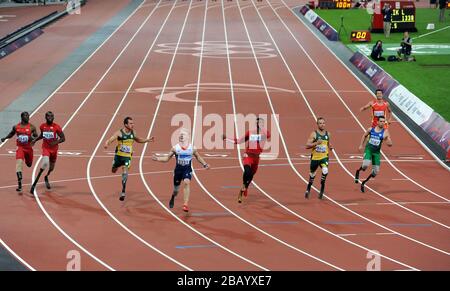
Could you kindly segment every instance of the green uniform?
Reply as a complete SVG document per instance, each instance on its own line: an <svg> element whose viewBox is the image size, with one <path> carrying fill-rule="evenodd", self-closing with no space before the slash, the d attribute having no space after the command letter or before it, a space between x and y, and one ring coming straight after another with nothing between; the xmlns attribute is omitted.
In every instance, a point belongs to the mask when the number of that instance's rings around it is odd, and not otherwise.
<svg viewBox="0 0 450 291"><path fill-rule="evenodd" d="M365 150L364 156L364 160L371 160L373 166L374 165L380 165L380 152L382 144L384 137L385 129L383 129L379 132L375 131L376 126L370 130L369 140L366 145Z"/></svg>
<svg viewBox="0 0 450 291"><path fill-rule="evenodd" d="M130 169L133 150L134 136L135 138L135 136L133 131L127 134L121 128L120 132L121 134L118 138L118 144L115 151L115 156L113 162L113 168L118 168L122 166L125 166Z"/></svg>
<svg viewBox="0 0 450 291"><path fill-rule="evenodd" d="M320 165L321 168L326 167L328 167L329 151L329 136L327 130L324 135L322 135L317 131L315 131L316 136L315 137L314 142L318 140L320 138L323 142L319 145L318 145L312 149L311 158L310 170L311 172L315 172Z"/></svg>

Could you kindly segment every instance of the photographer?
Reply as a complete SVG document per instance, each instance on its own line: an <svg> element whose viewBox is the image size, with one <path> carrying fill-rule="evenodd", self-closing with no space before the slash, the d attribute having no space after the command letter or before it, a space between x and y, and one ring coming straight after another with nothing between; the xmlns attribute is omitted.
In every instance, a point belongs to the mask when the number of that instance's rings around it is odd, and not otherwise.
<svg viewBox="0 0 450 291"><path fill-rule="evenodd" d="M412 40L409 35L408 31L405 31L404 34L403 38L400 45L401 45L401 49L398 50L397 53L400 59L403 53L404 56L403 60L406 61L407 61L411 60L410 57L412 49ZM411 59L413 60L415 60L415 59Z"/></svg>
<svg viewBox="0 0 450 291"><path fill-rule="evenodd" d="M389 38L390 34L391 27L392 11L391 7L389 3L384 3L384 6L382 10L383 18L383 26L384 34L386 38Z"/></svg>
<svg viewBox="0 0 450 291"><path fill-rule="evenodd" d="M371 58L376 61L385 61L385 58L383 57L382 56L383 51L382 46L382 41L380 40L378 40L374 46L373 46L371 54Z"/></svg>

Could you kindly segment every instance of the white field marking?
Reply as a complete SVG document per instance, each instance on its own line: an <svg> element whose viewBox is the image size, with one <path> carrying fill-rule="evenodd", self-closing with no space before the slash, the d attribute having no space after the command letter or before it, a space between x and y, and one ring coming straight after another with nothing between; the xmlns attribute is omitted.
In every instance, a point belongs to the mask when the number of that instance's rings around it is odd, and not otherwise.
<svg viewBox="0 0 450 291"><path fill-rule="evenodd" d="M267 193L253 181L252 184L267 197L278 205L292 214L298 217L302 220L310 224L315 226L320 229L337 237L339 237L329 231L303 217L292 211L280 203ZM237 126L236 109L235 96L234 96L232 75L231 64L230 58L228 57L228 68L230 83L231 94L232 100L232 104L234 116L234 122ZM237 147L237 151L239 159L239 163L242 171L244 169L243 164L241 158L242 158L240 150L240 146L238 143ZM238 131L238 127L235 125L235 135L240 136ZM244 19L242 13L240 15L245 28L246 27ZM251 40L249 37L248 30L246 29L247 37L251 44ZM225 31L226 32L225 15L223 11ZM341 267L334 266L335 269L339 270L343 270ZM227 34L225 32L226 42L227 40ZM228 56L228 51L226 55ZM265 87L266 91L268 89ZM254 57L255 55L253 50ZM239 2L238 3L239 6Z"/></svg>
<svg viewBox="0 0 450 291"><path fill-rule="evenodd" d="M222 87L217 89L213 87L209 88L204 87L210 84L213 85L222 85L228 88L229 84L223 83L201 83L201 90L202 92L209 89L213 92L224 93L228 93L231 91ZM243 88L234 90L237 92L243 91L254 92L259 92L265 90L254 84L242 84ZM89 93L89 91L61 91L56 94L85 94ZM124 94L124 91L95 91L94 94ZM293 93L297 93L293 91L286 89L273 87L269 87L269 92L274 92L279 91ZM330 90L316 90L313 89L309 90L305 90L302 92L313 93L330 93L334 91ZM367 90L338 90L338 92L347 93L367 93ZM166 92L169 89L180 89L180 90L188 88L190 84L188 84L183 87L170 87L166 88ZM132 93L147 93L143 91L139 91L137 92L129 92ZM161 91L161 88L152 88L150 89L157 90ZM393 123L398 121L392 121ZM252 89L252 87L256 89Z"/></svg>
<svg viewBox="0 0 450 291"><path fill-rule="evenodd" d="M428 204L450 204L449 202L445 202L441 201L439 202L421 201L415 201L413 202L398 202L396 203L404 205L407 204L413 205ZM384 205L396 205L392 203L345 203L341 205L352 206L365 206Z"/></svg>
<svg viewBox="0 0 450 291"><path fill-rule="evenodd" d="M244 219L240 216L227 207L214 197L206 188L200 180L197 175L195 170L193 170L194 179L195 178L199 185L207 195L223 208L235 217L252 228L258 231L279 243L292 249L302 254L326 264L336 269L336 267L296 247L272 235ZM203 58L201 53L200 57L198 77L196 95L195 100L196 102L194 108L194 119L193 124L196 125L197 115L197 108L199 100L201 75L202 62ZM224 9L222 9L224 20L224 30L225 34L226 42L228 41L226 34L226 29L225 20ZM191 143L195 145L195 136L196 130L192 129L192 133L193 131ZM206 14L205 16L205 22L206 20ZM225 46L228 47L228 44ZM226 54L229 56L229 53Z"/></svg>
<svg viewBox="0 0 450 291"><path fill-rule="evenodd" d="M77 178L57 180L52 180L52 183L56 184L61 183L82 181L88 179L85 177L80 177L82 178ZM173 170L167 170L163 171L151 171L142 173L145 175L173 173ZM114 174L116 175L111 175L95 176L90 178L91 180L100 179L120 177L120 174ZM214 170L237 169L241 166L224 166L222 167L211 167L210 170ZM271 166L276 167L290 166L290 163L285 163L281 164L261 164L258 166L263 167ZM402 204L428 203L443 204L450 204L450 203L446 202L396 202ZM0 186L0 189L16 188L17 186L15 183L14 185ZM293 165L309 165L311 162L296 162L298 163L293 163ZM341 204L344 205L358 205L358 203L350 203L348 204ZM138 173L132 173L128 176L141 175ZM23 186L28 186L32 185L32 183L24 183ZM380 203L380 205L389 205L393 203ZM43 185L45 182L38 182L37 185ZM112 158L109 156L100 156L104 158ZM238 158L228 158L231 160L238 160ZM202 167L195 170L204 170ZM144 156L144 158L149 158L152 156ZM85 156L86 158L90 158L90 156ZM94 157L99 158L99 155ZM215 159L214 157L209 159ZM133 156L136 157L141 157L139 156Z"/></svg>
<svg viewBox="0 0 450 291"><path fill-rule="evenodd" d="M433 34L449 28L450 28L450 26L445 26L447 27L444 27L440 29L424 34L420 35L411 39L414 39L412 40L427 36L431 34Z"/></svg>
<svg viewBox="0 0 450 291"><path fill-rule="evenodd" d="M116 28L111 34L111 35L106 38L94 52L92 52L89 56L83 63L79 65L75 71L71 73L71 75L60 85L53 91L53 93L48 96L30 115L30 118L37 112L41 109L40 108L50 100L60 88L70 80L84 65L86 63L101 49L106 42L108 42L111 37L116 34L116 33L141 7L146 1L144 1ZM10 250L11 254L12 254L20 261L24 263L28 266L28 265L23 259L18 256L15 255L17 254L11 250L13 249L9 248L2 240L2 243L5 247L6 248ZM0 149L5 144L9 141L8 140L4 141L6 142L0 143Z"/></svg>
<svg viewBox="0 0 450 291"><path fill-rule="evenodd" d="M156 36L150 46L147 52L128 87L125 93L115 111L109 123L105 129L96 146L89 160L86 171L88 184L91 191L98 203L104 210L115 222L132 236L146 246L172 262L183 268L187 270L192 271L192 269L178 261L152 245L135 233L114 216L103 203L98 196L92 184L91 177L91 165L96 153L101 145L105 137L112 125L118 113L126 99L131 89L145 64L157 41L161 33L166 26L166 24L176 6L177 1L174 1L169 12L166 17L159 30Z"/></svg>
<svg viewBox="0 0 450 291"><path fill-rule="evenodd" d="M260 13L256 9L256 11L260 18L262 23L266 29L271 39L293 80L296 85L298 90L302 95L305 98L301 88L292 73L285 59L266 24ZM301 179L306 183L308 183L298 172L292 163L287 148L279 123L278 119L274 119L275 123L279 132L283 147L288 158L288 161L292 169L297 175ZM322 228L318 225L316 226L326 231L330 234L343 240L353 245L363 249L367 251L371 251L369 249L363 246L350 241L338 236L332 232ZM406 264L389 257L380 254L382 257L398 264L400 264L409 268L417 269ZM255 62L257 66L260 76L262 82L264 86L267 86L258 61L255 57ZM266 96L272 112L275 116L275 111L268 91L266 91ZM304 218L299 215L290 209L284 206L281 206L298 217L304 219ZM310 110L313 116L317 119L309 104L306 99L305 102ZM244 25L246 29L248 39L251 44L251 39L244 20ZM306 219L304 220L314 225L315 224ZM318 192L317 188L313 187L314 190ZM270 2L266 2L271 6ZM252 1L252 2L254 6L254 2ZM275 203L279 203L278 201Z"/></svg>
<svg viewBox="0 0 450 291"><path fill-rule="evenodd" d="M351 236L360 236L377 235L395 235L395 233L392 233L389 232L385 233L359 233L343 234L337 234L342 237Z"/></svg>
<svg viewBox="0 0 450 291"><path fill-rule="evenodd" d="M37 190L35 189L34 193L33 193L39 206L45 215L52 224L69 240L93 259L108 269L114 271L114 269L110 266L95 256L82 246L65 232L52 218L44 207L39 198ZM140 26L133 35L132 37L122 49L113 62L105 72L93 88L92 93L108 74L112 68L122 55L127 49L136 36L144 26L156 10L161 2L163 0L160 0L157 5L153 8L151 12ZM86 97L65 124L62 129L64 130L70 123L79 111L93 94L89 93ZM42 156L37 160L33 169L32 176L32 181L34 181L39 162L42 158Z"/></svg>
<svg viewBox="0 0 450 291"><path fill-rule="evenodd" d="M407 156L401 157L402 156L398 157L398 159L402 159L417 160L423 160L423 157L408 157L410 156L406 157Z"/></svg>
<svg viewBox="0 0 450 291"><path fill-rule="evenodd" d="M408 179L400 178L398 179L394 178L391 180L396 181L408 181Z"/></svg>
<svg viewBox="0 0 450 291"><path fill-rule="evenodd" d="M208 41L202 44L197 41L193 42L187 42L181 43L178 52L179 55L186 55L199 57L199 52L201 44L204 46L203 53L203 58L213 58L220 59L224 58L225 50L223 42L219 41ZM247 56L249 53L249 46L242 43L242 41L234 41L228 45L234 49L230 52L233 54L233 59L247 59L251 57ZM262 42L257 42L254 44L257 48L259 58L272 58L277 56L272 53L273 49L271 48L270 43ZM173 54L173 50L176 44L174 43L162 43L158 45L159 49L154 52L165 54Z"/></svg>
<svg viewBox="0 0 450 291"><path fill-rule="evenodd" d="M353 75L356 80L364 87L365 87L370 94L375 98L375 95L370 88L368 88L366 84L356 76L356 74L347 67L340 58L338 58L334 52L315 34L312 30L292 9L294 9L302 6L298 6L291 8L282 0L284 4L288 9L306 28L311 31L312 35L318 39L331 54L335 56L335 57L349 73ZM413 138L439 163L442 167L448 171L450 171L450 168L431 151L402 121L398 118L398 116L391 112L396 119Z"/></svg>
<svg viewBox="0 0 450 291"><path fill-rule="evenodd" d="M24 265L30 270L32 271L36 271L36 269L35 269L18 255L0 238L0 244L12 255Z"/></svg>
<svg viewBox="0 0 450 291"><path fill-rule="evenodd" d="M305 101L313 116L315 117L315 115L304 95L301 89L291 71L283 56L283 55L279 49L277 44L273 38L264 21L259 12L257 11L271 39L290 74L299 91L302 95ZM275 119L275 123L277 126L284 149L288 158L289 158L289 154L287 150L287 147L280 128L278 120ZM338 203L331 199L329 200L360 217L386 229L385 227L372 221L367 218L360 215L342 206ZM288 159L292 169L297 175L301 179L306 183L308 182L298 173L297 169L293 166L292 161ZM266 91L266 95L273 114L276 114L274 109L270 98L270 94ZM254 58L261 76L261 80L265 86L265 81L263 76L258 62L256 58ZM388 257L381 255L387 259L406 266L405 264ZM353 244L366 250L369 249L349 241L348 242ZM317 188L313 187L314 190L318 192ZM247 32L250 42L251 40ZM386 230L391 231L390 228ZM330 232L331 234L335 235L334 233ZM289 209L293 214L293 211ZM414 268L409 266L407 267Z"/></svg>
<svg viewBox="0 0 450 291"><path fill-rule="evenodd" d="M290 33L293 38L314 66L322 76L327 83L335 92L336 96L340 99L342 103L360 126L364 131L364 128L357 118L355 117L353 113L348 107L339 94L325 76L318 66L314 62L310 55L308 53L295 37L292 32L287 26L275 10L274 12ZM442 223L425 216L399 204L395 204L403 209L416 215L432 222L445 228L450 229L450 227ZM400 171L391 163L384 153L382 153L385 158L390 165L395 169L404 177L408 179L418 185L418 184ZM368 186L365 187L370 190L379 196L392 203L397 203L392 200L378 192ZM334 151L336 157L341 166L347 173L347 174L353 178L353 174L349 172L347 168L341 163L338 155L336 151ZM450 253L447 252L426 244L422 244L424 245L449 255ZM429 192L439 197L445 201L450 201L447 199L433 192ZM315 118L315 115L309 105L308 107ZM295 78L289 68L289 71L294 80ZM290 66L284 61L287 68ZM305 96L302 93L303 98L307 101ZM294 167L292 168L298 173ZM298 87L298 84L295 80L295 82ZM297 88L301 91L300 87ZM421 189L429 190L425 188Z"/></svg>
<svg viewBox="0 0 450 291"><path fill-rule="evenodd" d="M140 157L139 164L139 170L142 181L148 192L160 206L181 223L203 238L233 255L237 257L254 266L263 270L267 270L267 269L244 257L227 248L216 241L215 241L199 231L184 221L167 208L157 197L153 192L149 186L143 175L143 156ZM164 83L161 93L163 96L168 83L172 70L173 65L177 54L178 47L182 37L185 28L189 13L188 9L180 35L177 41L177 46L173 55ZM159 99L147 136L148 139L151 135L162 100L163 99ZM144 154L149 144L145 143L142 152ZM206 1L205 9L206 11L207 3Z"/></svg>
<svg viewBox="0 0 450 291"><path fill-rule="evenodd" d="M212 159L227 160L235 160L238 158L233 157L229 157L224 154L206 153L202 154ZM90 158L90 155L76 154L58 154L58 158ZM413 160L391 160L393 161L414 163L435 162L435 160L419 160L421 161ZM116 154L113 152L106 152L105 155L96 155L96 158L111 158ZM354 163L360 163L361 161L353 159L339 159L343 164ZM298 161L309 161L309 158L292 158L289 160ZM10 157L15 155L15 151L14 153L0 154L0 156L6 156ZM269 159L275 161L280 160L278 161L288 160L288 158L281 158L279 157L275 159ZM329 159L329 164L334 164L338 159ZM155 153L155 155L160 156L167 156L167 153ZM409 181L407 179L400 178L396 179L391 180L405 181ZM140 158L142 155L133 155L133 158ZM309 164L309 163L297 163L298 165ZM151 156L144 156L144 158L151 158ZM265 164L269 166L272 164ZM264 158L260 159L264 161Z"/></svg>
<svg viewBox="0 0 450 291"><path fill-rule="evenodd" d="M330 197L323 195L331 201L341 207L365 220L370 222L389 231L397 234L407 239L432 249L439 252L449 255L449 253L445 251L412 238L391 229L364 216L342 205L334 200ZM268 32L274 42L274 44L278 51L280 56L282 59L292 78L314 118L317 119L316 115L309 104L309 103L302 91L289 66L286 62L282 54L277 45L266 26ZM276 11L274 12L284 25L291 35L309 58L313 64L317 69L321 74L321 72L309 55L304 49L302 45L296 40L291 31L286 25ZM340 161L338 154L334 150L334 153L339 163L344 170L353 178L353 176L348 170ZM411 212L417 213L387 198L384 198L392 203L393 203L402 208L406 209ZM300 178L306 183L308 182L300 175L295 167L291 164L291 167L298 176ZM282 134L280 130L280 135L285 151L287 148ZM384 197L380 194L374 190L367 186L366 187L371 190L379 196ZM418 213L416 214L428 220L432 220L431 219L422 215ZM271 102L269 94L267 93L272 110L274 112ZM313 187L315 191L319 192L317 188ZM289 154L286 150L286 154L289 158ZM279 125L277 121L276 123L279 129ZM330 87L334 89L331 85L330 83ZM265 26L264 19L263 21ZM325 79L327 82L329 81ZM431 221L435 222L434 220Z"/></svg>
<svg viewBox="0 0 450 291"><path fill-rule="evenodd" d="M52 180L53 185L54 184L72 182L82 181L87 180L87 177L81 177L79 178L66 179L58 180ZM149 175L168 174L172 174L174 170L164 170L160 171L154 171L144 172L143 175ZM121 177L121 174L115 174L113 175L106 175L90 177L91 180L102 179ZM237 169L241 166L223 166L221 167L211 167L210 170L218 170ZM289 166L289 164L260 164L260 166L275 166L280 167L285 166ZM16 188L18 185L10 185L8 186L0 186L0 189ZM140 175L140 173L130 173L128 176ZM26 183L22 186L28 186L32 185L32 183ZM306 164L310 164L309 163L294 163L295 165ZM37 185L43 185L45 182L38 182ZM202 168L198 168L197 170L205 170ZM441 202L444 203L446 202Z"/></svg>

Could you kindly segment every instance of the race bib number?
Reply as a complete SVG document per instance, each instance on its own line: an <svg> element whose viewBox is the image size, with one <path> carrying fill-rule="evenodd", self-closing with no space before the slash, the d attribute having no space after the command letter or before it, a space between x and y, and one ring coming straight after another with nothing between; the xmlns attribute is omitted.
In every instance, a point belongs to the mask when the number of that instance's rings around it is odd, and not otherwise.
<svg viewBox="0 0 450 291"><path fill-rule="evenodd" d="M374 115L375 117L384 116L384 111L374 111Z"/></svg>
<svg viewBox="0 0 450 291"><path fill-rule="evenodd" d="M249 141L254 142L258 142L262 140L262 138L261 134L251 134L249 138Z"/></svg>
<svg viewBox="0 0 450 291"><path fill-rule="evenodd" d="M316 145L316 152L319 153L326 153L327 147L322 145L318 145L317 147Z"/></svg>
<svg viewBox="0 0 450 291"><path fill-rule="evenodd" d="M25 144L28 143L29 139L30 138L26 135L19 135L17 139L18 139L19 143Z"/></svg>
<svg viewBox="0 0 450 291"><path fill-rule="evenodd" d="M121 144L120 150L121 152L129 154L131 153L131 148L130 146L122 145Z"/></svg>
<svg viewBox="0 0 450 291"><path fill-rule="evenodd" d="M377 138L370 138L369 140L369 144L373 145L374 146L379 146L381 142L381 140Z"/></svg>
<svg viewBox="0 0 450 291"><path fill-rule="evenodd" d="M178 164L182 166L185 166L189 165L189 164L191 160L189 159L178 159Z"/></svg>
<svg viewBox="0 0 450 291"><path fill-rule="evenodd" d="M46 139L53 139L55 138L54 133L55 132L43 132L43 138Z"/></svg>

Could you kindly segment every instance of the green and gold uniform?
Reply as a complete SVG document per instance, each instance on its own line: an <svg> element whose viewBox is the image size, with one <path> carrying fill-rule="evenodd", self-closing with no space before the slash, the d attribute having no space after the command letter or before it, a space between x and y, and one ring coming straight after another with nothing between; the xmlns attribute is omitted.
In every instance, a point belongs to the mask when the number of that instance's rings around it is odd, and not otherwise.
<svg viewBox="0 0 450 291"><path fill-rule="evenodd" d="M385 131L384 127L380 132L377 132L375 127L373 128L372 128L370 132L369 139L366 145L364 155L364 160L369 160L373 163L371 164L379 166L380 164L380 152L381 148L384 138Z"/></svg>
<svg viewBox="0 0 450 291"><path fill-rule="evenodd" d="M314 131L316 135L314 141L315 143L319 138L323 141L320 145L318 145L312 149L311 157L310 172L315 172L320 165L321 168L326 167L328 167L329 151L329 136L327 130L324 135L321 135L318 131Z"/></svg>
<svg viewBox="0 0 450 291"><path fill-rule="evenodd" d="M120 132L121 134L122 135L117 138L118 140L118 144L115 151L115 156L113 162L113 168L118 168L122 166L125 166L130 169L133 150L134 136L135 138L135 136L133 131L127 134L121 128Z"/></svg>

